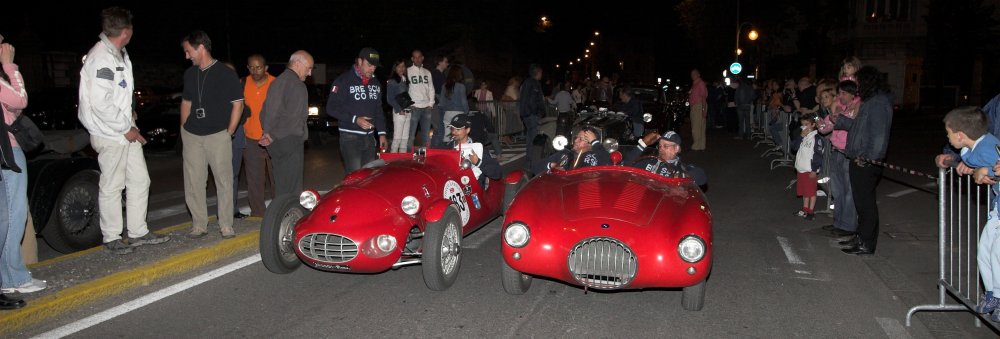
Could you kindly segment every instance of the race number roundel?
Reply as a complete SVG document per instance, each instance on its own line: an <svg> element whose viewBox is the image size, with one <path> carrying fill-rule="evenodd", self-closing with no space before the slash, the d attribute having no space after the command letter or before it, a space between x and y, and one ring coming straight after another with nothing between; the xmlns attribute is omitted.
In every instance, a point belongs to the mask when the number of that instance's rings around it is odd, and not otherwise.
<svg viewBox="0 0 1000 339"><path fill-rule="evenodd" d="M445 183L444 188L443 197L452 201L459 209L462 225L465 226L468 222L470 218L470 212L469 205L461 187L458 183L452 180L450 180Z"/></svg>

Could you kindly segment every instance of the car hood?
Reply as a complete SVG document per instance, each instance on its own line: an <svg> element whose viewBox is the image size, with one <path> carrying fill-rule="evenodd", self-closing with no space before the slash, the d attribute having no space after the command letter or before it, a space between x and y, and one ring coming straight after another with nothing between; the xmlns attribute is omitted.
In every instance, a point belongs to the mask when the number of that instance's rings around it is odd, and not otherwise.
<svg viewBox="0 0 1000 339"><path fill-rule="evenodd" d="M676 220L686 211L692 208L691 204L700 204L703 199L701 194L689 179L671 179L659 177L637 169L609 166L551 174L538 178L539 182L528 187L531 191L535 191L539 198L536 202L539 210L560 211L562 219L571 222L602 219L622 221L640 227L648 226L656 218L663 220Z"/></svg>

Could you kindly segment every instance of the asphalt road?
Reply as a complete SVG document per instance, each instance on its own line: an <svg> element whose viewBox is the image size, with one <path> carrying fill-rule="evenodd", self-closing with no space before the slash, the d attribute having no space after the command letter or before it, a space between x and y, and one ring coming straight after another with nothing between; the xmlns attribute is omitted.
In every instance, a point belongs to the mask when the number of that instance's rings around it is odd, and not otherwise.
<svg viewBox="0 0 1000 339"><path fill-rule="evenodd" d="M920 313L913 327L904 327L906 310L916 304L936 302L936 202L927 178L887 171L878 192L883 226L878 255L866 258L844 255L820 227L831 222L826 215L809 222L792 215L802 204L786 186L795 177L790 168L768 169L769 158L759 158L763 148L754 149L751 142L733 139L720 130L711 130L707 152L683 151L683 159L703 166L711 179L708 194L715 222L714 267L708 283L704 310L697 312L683 311L680 290L654 290L610 292L588 291L556 281L536 279L526 295L506 295L500 284L499 219L466 238L459 280L448 291L434 292L425 288L418 265L374 275L327 273L304 267L288 275L274 275L253 259L246 259L242 267L72 334L78 338L109 337L508 337L841 337L862 338L996 337L987 327L975 328L970 314ZM892 144L893 159L909 167L932 172L929 156L936 153L944 139L939 117L896 119ZM180 277L143 287L73 312L23 334L36 335L148 295L230 263L244 260L244 256ZM308 185L331 184L339 179L336 146L307 151Z"/></svg>

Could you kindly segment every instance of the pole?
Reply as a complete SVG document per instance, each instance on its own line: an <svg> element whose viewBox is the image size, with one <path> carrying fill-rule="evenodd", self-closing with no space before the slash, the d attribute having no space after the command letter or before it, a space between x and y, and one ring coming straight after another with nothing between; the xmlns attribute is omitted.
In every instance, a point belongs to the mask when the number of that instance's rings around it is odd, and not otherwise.
<svg viewBox="0 0 1000 339"><path fill-rule="evenodd" d="M740 31L741 27L740 20L740 0L736 0L736 22L737 26L736 37L736 41L735 45L736 47L733 51L736 56L735 58L736 62L739 62L739 54L736 53L739 49Z"/></svg>

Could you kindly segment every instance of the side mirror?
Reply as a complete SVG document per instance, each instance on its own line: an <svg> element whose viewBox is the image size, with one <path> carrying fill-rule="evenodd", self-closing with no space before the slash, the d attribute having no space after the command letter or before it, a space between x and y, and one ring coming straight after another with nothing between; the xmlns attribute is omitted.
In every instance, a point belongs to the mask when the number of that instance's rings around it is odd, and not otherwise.
<svg viewBox="0 0 1000 339"><path fill-rule="evenodd" d="M470 169L468 168L472 167L472 164L470 160L465 158L462 158L459 165L461 166L459 167L463 170Z"/></svg>
<svg viewBox="0 0 1000 339"><path fill-rule="evenodd" d="M568 144L568 140L565 136L561 135L557 135L553 140L552 143L553 148L558 151L564 150Z"/></svg>

